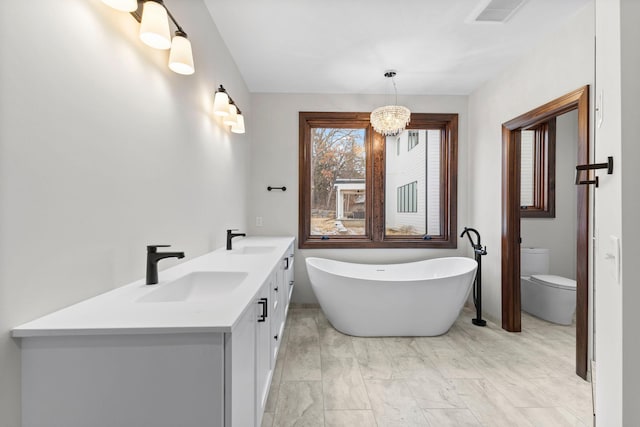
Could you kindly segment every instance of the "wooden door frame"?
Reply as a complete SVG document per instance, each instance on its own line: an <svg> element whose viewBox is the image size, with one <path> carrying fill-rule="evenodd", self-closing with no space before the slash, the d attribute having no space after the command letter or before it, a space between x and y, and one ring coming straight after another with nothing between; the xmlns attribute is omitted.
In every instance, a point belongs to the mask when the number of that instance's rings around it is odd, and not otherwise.
<svg viewBox="0 0 640 427"><path fill-rule="evenodd" d="M578 113L578 143L577 164L589 164L589 86L587 85L502 124L502 149L503 153L502 186L502 328L511 332L521 332L520 258L520 129L524 128L577 109ZM576 307L576 374L585 379L587 374L588 344L588 280L589 190L588 185L576 186L577 196L577 269L576 280L577 284Z"/></svg>

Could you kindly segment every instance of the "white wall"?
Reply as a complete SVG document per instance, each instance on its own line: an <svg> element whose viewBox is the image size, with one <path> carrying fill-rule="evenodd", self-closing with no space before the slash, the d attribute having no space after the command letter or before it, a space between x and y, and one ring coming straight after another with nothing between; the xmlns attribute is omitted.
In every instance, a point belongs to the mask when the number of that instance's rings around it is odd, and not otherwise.
<svg viewBox="0 0 640 427"><path fill-rule="evenodd" d="M574 183L577 154L577 134L578 128L577 111L575 110L557 117L556 124L556 166L555 181L556 195L555 199L556 207L556 218L522 218L521 225L522 247L544 247L550 249L550 259L549 266L550 273L576 280L576 238L577 216L577 196L576 187Z"/></svg>
<svg viewBox="0 0 640 427"><path fill-rule="evenodd" d="M621 177L622 227L622 244L623 318L623 425L640 425L640 406L637 401L640 394L640 343L638 339L638 325L640 325L640 311L637 306L640 300L639 272L638 263L640 259L640 224L638 220L640 209L640 192L638 188L638 162L640 158L640 123L638 119L640 111L640 51L637 44L640 39L640 3L636 0L621 0L621 74L622 102L621 106L622 116L620 170Z"/></svg>
<svg viewBox="0 0 640 427"><path fill-rule="evenodd" d="M33 1L3 0L0 4L0 191L0 426L12 427L20 425L20 343L8 337L10 328L50 312L140 278L145 274L145 244L171 244L191 258L223 245L226 226L245 228L250 125L246 135L232 134L211 116L212 92L222 82L250 119L249 94L202 1L171 1L170 9L188 33L193 46L197 74L188 77L175 74L166 67L167 52L155 51L139 43L136 33L139 25L130 15L112 10L97 0ZM165 260L160 263L161 270L177 261Z"/></svg>
<svg viewBox="0 0 640 427"><path fill-rule="evenodd" d="M637 217L640 206L640 193L638 189L638 162L640 158L638 113L640 109L640 54L638 50L640 10L640 3L634 0L596 0L596 48L597 52L596 71L596 99L602 95L603 102L598 104L602 112L601 125L596 127L596 144L595 161L602 162L609 156L614 156L614 172L612 176L599 172L601 185L595 192L595 211L596 253L594 257L596 276L596 347L595 358L597 363L596 412L598 425L615 426L640 426L640 407L637 402L640 391L640 346L637 327L640 323L638 275L640 228ZM621 281L616 280L615 248L611 236L621 238Z"/></svg>
<svg viewBox="0 0 640 427"><path fill-rule="evenodd" d="M252 126L260 130L260 135L252 138L249 219L249 233L271 235L282 234L298 236L298 146L299 142L298 111L347 111L354 112L369 111L388 102L388 97L372 95L290 94L252 94ZM317 301L310 287L304 260L308 256L317 256L353 262L376 263L392 263L444 256L467 255L468 241L458 240L458 250L398 249L346 249L302 250L298 251L295 264L296 287L293 296L294 302L313 303ZM399 101L415 112L426 113L459 113L458 231L467 224L467 193L469 150L467 132L467 98L463 96L401 96ZM269 186L287 186L287 192L265 190ZM263 227L255 227L255 219L258 215L263 218ZM489 251L498 249L489 247Z"/></svg>
<svg viewBox="0 0 640 427"><path fill-rule="evenodd" d="M469 98L469 144L472 161L469 184L469 222L481 232L490 252L483 260L483 309L494 319L501 319L501 202L502 144L501 127L503 123L569 92L588 84L593 84L594 50L593 46L594 30L593 26L594 12L593 3L581 10L557 33L549 37L501 74L471 94Z"/></svg>

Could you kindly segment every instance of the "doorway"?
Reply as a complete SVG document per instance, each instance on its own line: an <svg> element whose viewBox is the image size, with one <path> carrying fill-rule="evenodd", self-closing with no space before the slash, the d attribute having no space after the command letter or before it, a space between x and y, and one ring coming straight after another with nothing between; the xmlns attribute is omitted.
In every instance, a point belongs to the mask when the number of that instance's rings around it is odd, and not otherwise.
<svg viewBox="0 0 640 427"><path fill-rule="evenodd" d="M521 218L520 179L520 143L521 131L573 110L578 110L577 164L587 164L589 157L589 87L585 86L506 122L502 127L503 166L502 171L502 234L501 238L502 254L502 328L511 332L521 332L520 259L520 246L521 242L520 223ZM587 186L577 186L576 271L576 374L585 380L587 375L588 353L588 262L589 208L589 190Z"/></svg>

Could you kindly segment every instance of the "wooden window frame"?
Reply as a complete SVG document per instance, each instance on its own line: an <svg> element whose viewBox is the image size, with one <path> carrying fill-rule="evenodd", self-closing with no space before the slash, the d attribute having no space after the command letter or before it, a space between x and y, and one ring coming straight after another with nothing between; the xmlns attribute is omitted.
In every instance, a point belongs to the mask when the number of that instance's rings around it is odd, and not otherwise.
<svg viewBox="0 0 640 427"><path fill-rule="evenodd" d="M525 129L535 131L534 144L534 167L533 171L534 187L534 201L532 206L520 206L521 218L555 218L555 180L556 158L556 120L555 117L544 122L533 125Z"/></svg>
<svg viewBox="0 0 640 427"><path fill-rule="evenodd" d="M385 236L385 155L390 153L385 153L386 137L374 131L369 122L370 113L318 112L299 112L299 217L298 244L300 249L341 248L442 248L453 249L457 248L457 172L458 114L413 113L407 129L440 128L442 133L441 148L440 236ZM366 129L365 141L366 159L365 233L361 236L329 236L311 235L311 129L316 127Z"/></svg>

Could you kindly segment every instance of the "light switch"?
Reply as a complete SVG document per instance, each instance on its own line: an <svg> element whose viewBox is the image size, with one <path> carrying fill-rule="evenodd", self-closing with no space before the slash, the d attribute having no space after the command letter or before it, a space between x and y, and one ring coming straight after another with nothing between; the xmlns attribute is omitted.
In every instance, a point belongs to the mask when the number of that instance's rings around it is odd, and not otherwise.
<svg viewBox="0 0 640 427"><path fill-rule="evenodd" d="M596 104L595 113L596 111L596 120L597 128L601 128L603 121L603 96L604 98L603 91L602 92L601 90L597 97Z"/></svg>
<svg viewBox="0 0 640 427"><path fill-rule="evenodd" d="M620 281L621 253L620 238L614 235L610 235L607 249L604 255L605 260L609 261L609 270L616 283L620 285Z"/></svg>

